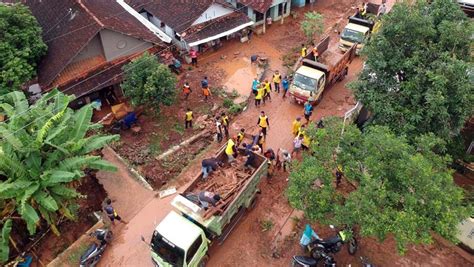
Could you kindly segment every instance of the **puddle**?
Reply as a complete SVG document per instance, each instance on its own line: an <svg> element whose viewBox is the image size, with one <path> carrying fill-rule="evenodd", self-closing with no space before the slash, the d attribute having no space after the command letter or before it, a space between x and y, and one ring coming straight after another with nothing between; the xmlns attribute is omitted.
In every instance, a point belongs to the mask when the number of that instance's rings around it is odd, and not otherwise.
<svg viewBox="0 0 474 267"><path fill-rule="evenodd" d="M251 93L251 86L253 78L257 76L257 68L255 65L251 65L249 58L244 57L240 57L229 62L228 64L224 64L220 66L226 71L228 77L223 84L224 90L230 93L235 90L241 95L234 100L235 103L241 103L247 100Z"/></svg>

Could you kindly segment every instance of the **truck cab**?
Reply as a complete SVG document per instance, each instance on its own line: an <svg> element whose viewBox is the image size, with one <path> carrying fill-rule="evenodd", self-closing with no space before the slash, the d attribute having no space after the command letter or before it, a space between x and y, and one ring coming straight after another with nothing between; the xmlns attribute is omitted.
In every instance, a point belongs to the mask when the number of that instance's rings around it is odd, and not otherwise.
<svg viewBox="0 0 474 267"><path fill-rule="evenodd" d="M151 253L153 262L155 266L166 267L178 266L188 267L203 266L207 257L206 253L210 242L207 238L203 229L193 223L189 220L172 210L155 229L152 236L151 243Z"/></svg>
<svg viewBox="0 0 474 267"><path fill-rule="evenodd" d="M309 100L311 104L320 100L325 86L326 77L325 73L319 70L304 65L299 67L295 73L293 79L293 81L290 87L290 94L294 101L301 104Z"/></svg>
<svg viewBox="0 0 474 267"><path fill-rule="evenodd" d="M357 44L356 49L356 54L358 55L360 51L363 47L370 37L371 29L365 26L353 23L349 23L343 30L340 37L339 47L341 51L345 52L355 44Z"/></svg>

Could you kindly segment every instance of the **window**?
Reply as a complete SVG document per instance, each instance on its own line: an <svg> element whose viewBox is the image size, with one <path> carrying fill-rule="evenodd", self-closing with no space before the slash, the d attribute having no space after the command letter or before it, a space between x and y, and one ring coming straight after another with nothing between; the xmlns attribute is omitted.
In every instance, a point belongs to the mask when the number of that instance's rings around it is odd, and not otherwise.
<svg viewBox="0 0 474 267"><path fill-rule="evenodd" d="M165 26L166 26L164 22L161 22L160 25L161 28L165 28Z"/></svg>
<svg viewBox="0 0 474 267"><path fill-rule="evenodd" d="M174 266L182 266L183 262L184 255L184 251L166 239L160 234L155 230L152 239L151 246L154 252L161 258L168 263Z"/></svg>
<svg viewBox="0 0 474 267"><path fill-rule="evenodd" d="M284 5L285 5L284 3L280 3L278 6L278 16L282 16L284 12Z"/></svg>
<svg viewBox="0 0 474 267"><path fill-rule="evenodd" d="M255 17L255 21L258 22L263 20L264 16L262 13L255 11L254 10Z"/></svg>
<svg viewBox="0 0 474 267"><path fill-rule="evenodd" d="M238 10L246 15L248 14L248 8L247 6L240 3L237 3L237 8Z"/></svg>
<svg viewBox="0 0 474 267"><path fill-rule="evenodd" d="M202 238L200 235L193 243L189 248L186 257L186 262L189 264L200 247L202 243Z"/></svg>

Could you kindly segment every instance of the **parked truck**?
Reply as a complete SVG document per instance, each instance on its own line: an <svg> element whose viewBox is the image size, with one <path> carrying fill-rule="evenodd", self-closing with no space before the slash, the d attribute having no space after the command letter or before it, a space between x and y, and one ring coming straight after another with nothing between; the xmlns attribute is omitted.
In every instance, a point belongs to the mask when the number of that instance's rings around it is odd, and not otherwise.
<svg viewBox="0 0 474 267"><path fill-rule="evenodd" d="M343 54L330 52L328 49L330 42L330 37L328 36L316 45L319 55L316 61L311 52L302 60L300 65L295 72L289 89L290 96L297 103L302 104L308 100L314 105L319 103L322 98L324 91L340 80L344 79L348 72L348 67L355 55L356 44L354 45ZM337 46L333 48L337 51Z"/></svg>
<svg viewBox="0 0 474 267"><path fill-rule="evenodd" d="M155 266L204 266L209 257L207 252L211 243L215 241L222 243L241 218L245 211L253 207L255 203L261 178L267 175L267 159L257 153L250 170L243 168L245 158L241 155L237 157L237 162L231 166L219 168L210 176L206 179L202 179L202 174L197 175L188 187L172 200L173 209L156 227L151 238L150 246L152 260ZM210 207L206 210L201 207L197 198L198 193L205 190L220 194L221 199L215 207ZM225 146L217 153L216 158L226 162ZM239 150L239 154L243 154L244 150Z"/></svg>
<svg viewBox="0 0 474 267"><path fill-rule="evenodd" d="M377 32L381 24L377 17L377 15L380 5L372 3L368 3L365 14L363 16L362 14L350 16L348 23L340 34L339 47L341 51L345 52L355 44L357 44L356 51L357 56L373 33Z"/></svg>

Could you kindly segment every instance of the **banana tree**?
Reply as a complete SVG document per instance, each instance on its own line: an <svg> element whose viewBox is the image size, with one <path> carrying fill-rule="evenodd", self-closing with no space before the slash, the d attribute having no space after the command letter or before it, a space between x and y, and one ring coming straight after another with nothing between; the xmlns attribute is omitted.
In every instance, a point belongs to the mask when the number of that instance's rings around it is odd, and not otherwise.
<svg viewBox="0 0 474 267"><path fill-rule="evenodd" d="M96 131L102 125L91 123L93 108L92 104L87 105L76 111L71 110L68 106L74 97L62 93L57 90L53 90L45 95L34 104L30 106L24 94L18 91L0 96L0 114L6 115L6 120L0 123L0 210L2 230L0 238L0 263L8 260L9 251L8 242L10 231L17 219L25 222L30 235L34 235L41 220L45 220L53 232L59 235L57 224L59 218L64 217L74 220L70 207L80 195L71 184L85 176L84 169L93 169L114 171L115 167L98 156L90 155L94 151L100 149L108 143L118 139L118 135L101 135Z"/></svg>

